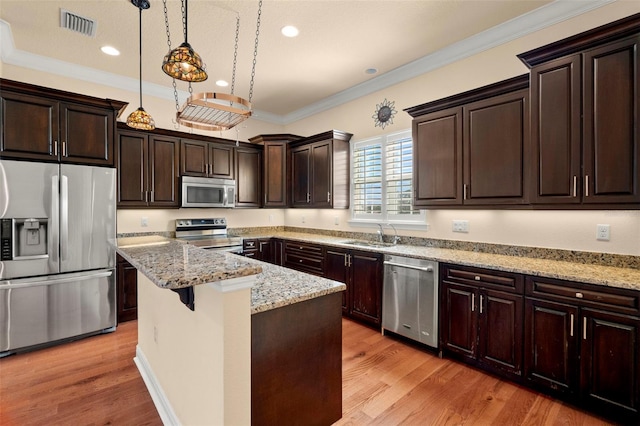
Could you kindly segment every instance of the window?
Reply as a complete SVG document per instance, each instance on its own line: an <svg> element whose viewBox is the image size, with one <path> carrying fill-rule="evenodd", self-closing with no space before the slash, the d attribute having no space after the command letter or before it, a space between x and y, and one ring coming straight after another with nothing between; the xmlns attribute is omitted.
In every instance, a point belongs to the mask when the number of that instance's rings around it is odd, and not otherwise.
<svg viewBox="0 0 640 426"><path fill-rule="evenodd" d="M413 184L412 138L410 130L401 132L356 142L351 145L352 168L351 183L352 181L351 196L352 222L375 223L384 222L397 224L425 224L425 212L413 209Z"/></svg>

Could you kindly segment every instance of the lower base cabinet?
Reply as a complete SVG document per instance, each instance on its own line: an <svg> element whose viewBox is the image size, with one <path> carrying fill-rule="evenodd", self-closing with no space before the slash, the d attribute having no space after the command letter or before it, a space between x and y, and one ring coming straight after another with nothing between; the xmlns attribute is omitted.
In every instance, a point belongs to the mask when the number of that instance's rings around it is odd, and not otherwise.
<svg viewBox="0 0 640 426"><path fill-rule="evenodd" d="M375 252L339 249L326 247L326 268L325 277L345 284L348 288L343 294L342 306L343 314L350 317L375 326L381 326L382 304L383 260L383 255Z"/></svg>
<svg viewBox="0 0 640 426"><path fill-rule="evenodd" d="M527 277L526 285L525 336L525 378L527 382L551 393L585 405L589 408L623 421L640 422L640 295L636 292L537 277Z"/></svg>
<svg viewBox="0 0 640 426"><path fill-rule="evenodd" d="M117 323L120 323L137 319L137 269L119 255L117 254L116 271L117 305Z"/></svg>

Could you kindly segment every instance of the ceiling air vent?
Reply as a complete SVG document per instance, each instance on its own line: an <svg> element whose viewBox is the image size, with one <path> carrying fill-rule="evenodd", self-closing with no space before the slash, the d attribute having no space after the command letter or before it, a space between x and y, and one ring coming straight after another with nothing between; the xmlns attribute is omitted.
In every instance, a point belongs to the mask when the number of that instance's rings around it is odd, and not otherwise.
<svg viewBox="0 0 640 426"><path fill-rule="evenodd" d="M89 18L83 17L74 13L64 9L60 9L60 26L85 35L92 37L94 37L96 32L97 22Z"/></svg>

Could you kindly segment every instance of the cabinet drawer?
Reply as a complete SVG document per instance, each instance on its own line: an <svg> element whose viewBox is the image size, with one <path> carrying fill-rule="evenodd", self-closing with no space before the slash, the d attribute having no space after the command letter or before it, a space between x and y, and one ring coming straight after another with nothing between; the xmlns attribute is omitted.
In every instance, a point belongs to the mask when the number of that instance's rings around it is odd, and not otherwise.
<svg viewBox="0 0 640 426"><path fill-rule="evenodd" d="M527 296L567 302L570 301L575 304L599 308L604 308L608 310L635 315L640 315L640 292L629 290L607 287L548 278L528 276L526 279L526 292Z"/></svg>
<svg viewBox="0 0 640 426"><path fill-rule="evenodd" d="M296 252L300 254L304 254L304 256L316 256L322 258L323 256L323 249L321 246L313 245L297 242L289 242L289 241L285 243L285 250L292 253Z"/></svg>
<svg viewBox="0 0 640 426"><path fill-rule="evenodd" d="M318 275L324 275L324 262L322 257L310 257L300 253L287 251L285 255L284 267L288 267L305 272L309 272Z"/></svg>
<svg viewBox="0 0 640 426"><path fill-rule="evenodd" d="M442 279L454 282L481 287L490 288L498 290L519 293L523 293L524 289L524 280L522 275L513 273L477 268L454 265L444 265L441 274Z"/></svg>
<svg viewBox="0 0 640 426"><path fill-rule="evenodd" d="M246 251L256 250L258 246L257 240L255 239L243 239L243 252Z"/></svg>

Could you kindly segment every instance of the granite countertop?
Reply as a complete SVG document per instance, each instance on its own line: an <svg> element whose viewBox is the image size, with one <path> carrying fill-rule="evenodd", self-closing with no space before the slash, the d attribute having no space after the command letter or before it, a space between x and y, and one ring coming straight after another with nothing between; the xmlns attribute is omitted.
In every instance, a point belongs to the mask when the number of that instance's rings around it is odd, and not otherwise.
<svg viewBox="0 0 640 426"><path fill-rule="evenodd" d="M256 274L256 281L251 291L251 310L252 314L261 312L345 290L346 286L342 283L296 271L229 253L206 250L179 241L158 236L118 238L117 242L117 251L136 268L161 288L175 289Z"/></svg>
<svg viewBox="0 0 640 426"><path fill-rule="evenodd" d="M261 233L240 235L244 238L266 238L273 237L311 243L316 243L338 247L368 251L373 251L386 254L426 259L469 266L480 267L524 274L553 278L640 291L640 269L586 264L582 263L552 260L528 257L502 255L461 250L457 250L400 244L377 247L358 246L346 243L354 239L349 239L318 234L282 231L265 234Z"/></svg>

